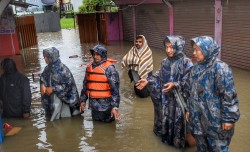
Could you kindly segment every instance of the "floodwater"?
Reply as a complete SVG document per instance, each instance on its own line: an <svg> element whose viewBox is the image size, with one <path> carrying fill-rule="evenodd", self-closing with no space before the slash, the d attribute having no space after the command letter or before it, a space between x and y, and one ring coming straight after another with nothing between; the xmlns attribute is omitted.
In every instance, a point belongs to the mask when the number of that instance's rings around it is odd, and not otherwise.
<svg viewBox="0 0 250 152"><path fill-rule="evenodd" d="M60 50L60 55L61 61L69 67L74 76L79 92L81 91L86 65L91 60L84 57L88 52L89 48L93 47L96 44L80 44L79 39L78 30L73 29L67 30L67 29L59 32L51 33L42 33L38 34L38 45L28 49L22 50L22 55L13 56L12 58L16 61L18 69L27 75L30 80L32 93L32 102L31 117L29 120L15 119L5 119L3 120L13 126L22 127L22 130L17 134L10 137L6 137L4 143L0 145L0 152L14 152L18 151L33 152L39 151L44 152L112 152L163 152L168 151L175 152L179 152L183 151L188 152L196 151L195 148L187 148L183 150L173 148L161 142L160 138L156 137L152 131L153 125L153 106L150 98L141 99L136 96L133 91L133 87L128 78L126 70L120 68L121 66L120 62L123 56L131 47L133 43L127 42L111 42L107 47L109 57L118 60L116 67L119 72L120 78L120 87L121 101L119 110L122 115L122 120L111 123L92 122L91 117L90 110L86 109L84 116L78 116L56 120L52 123L45 118L44 111L41 107L39 88L39 73L41 73L46 65L42 55L42 49L54 46ZM230 146L230 151L235 152L246 152L250 150L250 131L249 133L250 123L250 71L241 70L237 68L233 68L234 77L240 103L241 118L236 125L235 133ZM161 60L165 57L164 52L159 49L151 48L153 50L154 62L154 71L159 68ZM74 58L68 58L73 55L78 55Z"/></svg>

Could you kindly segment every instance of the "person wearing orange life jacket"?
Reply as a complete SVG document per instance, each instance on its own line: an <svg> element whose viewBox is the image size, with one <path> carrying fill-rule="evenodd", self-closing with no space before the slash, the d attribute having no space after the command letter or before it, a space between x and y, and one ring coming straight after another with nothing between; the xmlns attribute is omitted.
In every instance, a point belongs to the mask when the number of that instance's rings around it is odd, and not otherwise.
<svg viewBox="0 0 250 152"><path fill-rule="evenodd" d="M94 48L90 49L90 51L94 60L88 64L86 68L86 72L81 93L80 100L81 104L80 107L80 111L83 111L86 105L87 98L89 101L89 105L91 109L92 113L92 118L96 121L111 122L115 120L120 120L120 113L118 112L118 108L120 103L119 84L119 75L113 63L117 61L107 58L107 51L104 46L100 45L96 45Z"/></svg>

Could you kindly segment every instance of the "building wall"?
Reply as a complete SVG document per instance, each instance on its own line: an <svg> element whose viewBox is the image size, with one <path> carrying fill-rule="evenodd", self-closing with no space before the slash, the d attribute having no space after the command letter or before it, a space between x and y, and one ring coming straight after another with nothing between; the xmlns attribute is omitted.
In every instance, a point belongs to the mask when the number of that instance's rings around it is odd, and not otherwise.
<svg viewBox="0 0 250 152"><path fill-rule="evenodd" d="M11 34L0 34L0 56L8 56L18 54L20 54L19 46L18 43L17 34L15 33Z"/></svg>
<svg viewBox="0 0 250 152"><path fill-rule="evenodd" d="M158 48L163 48L163 40L168 34L169 36L169 20L168 22L169 17L168 8L166 5L160 4L144 4L146 5L141 5L135 8L136 12L135 16L136 20L136 35L140 35L141 34L145 36L149 45L150 46Z"/></svg>
<svg viewBox="0 0 250 152"><path fill-rule="evenodd" d="M19 48L18 41L15 29L15 22L13 14L12 9L10 6L3 11L2 15L0 15L0 56L4 56L11 55L19 54Z"/></svg>
<svg viewBox="0 0 250 152"><path fill-rule="evenodd" d="M222 44L221 59L230 65L237 67L239 67L245 69L250 70L250 49L249 45L250 41L250 1L248 0L231 0L227 2L223 0L222 7L223 5L222 14Z"/></svg>
<svg viewBox="0 0 250 152"><path fill-rule="evenodd" d="M36 14L34 15L36 28L37 33L48 32L56 32L61 30L60 23L60 16L58 12L49 12L41 14Z"/></svg>
<svg viewBox="0 0 250 152"><path fill-rule="evenodd" d="M134 40L134 31L135 33L133 22L134 22L133 19L133 9L132 7L128 7L128 8L124 6L123 8L122 6L122 15L123 23L122 21L123 26L122 24L123 28L123 38L124 40L133 42Z"/></svg>
<svg viewBox="0 0 250 152"><path fill-rule="evenodd" d="M179 35L181 35L186 39L185 52L190 59L193 55L193 49L190 44L190 39L198 36L207 35L213 37L214 37L215 26L214 20L215 12L214 5L214 1L209 0L190 0L186 1L177 1L173 3L174 15L174 34Z"/></svg>
<svg viewBox="0 0 250 152"><path fill-rule="evenodd" d="M109 13L105 14L107 15L106 21L108 36L108 41L116 40L120 40L119 22L119 14L117 13Z"/></svg>
<svg viewBox="0 0 250 152"><path fill-rule="evenodd" d="M159 22L164 21L167 26L171 20L163 21L167 14L166 12L161 12L155 17L151 17L154 11L161 8L164 4L158 4L157 8L154 7L153 1L146 1L142 4L136 5L138 1L130 1L114 0L123 6L120 7L123 13L123 24L124 40L132 41L134 33L138 34L143 33L146 37L149 44L153 46L161 42L158 35L167 35L171 33L184 36L186 40L185 51L188 57L193 57L193 49L190 44L190 39L198 36L207 35L215 38L221 46L221 59L230 65L244 69L250 70L250 50L249 46L250 38L250 20L249 16L250 12L249 8L250 4L250 0L231 0L227 1L219 0L180 0L170 1L173 7L173 11L168 18L171 19L171 15L173 12L173 29L171 25L168 33L167 29L166 29L157 34L154 34L156 29L159 27ZM132 25L136 22L136 28ZM133 8L135 10L136 14L134 14ZM132 19L135 16L135 20Z"/></svg>

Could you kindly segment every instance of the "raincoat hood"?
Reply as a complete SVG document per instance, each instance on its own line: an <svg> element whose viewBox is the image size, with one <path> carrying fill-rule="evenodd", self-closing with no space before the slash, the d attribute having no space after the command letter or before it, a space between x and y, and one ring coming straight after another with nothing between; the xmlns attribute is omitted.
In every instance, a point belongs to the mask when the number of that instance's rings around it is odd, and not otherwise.
<svg viewBox="0 0 250 152"><path fill-rule="evenodd" d="M169 42L171 43L174 50L175 55L180 53L181 52L183 53L184 51L185 41L184 37L183 37L179 35L171 35L173 36L168 36L164 39L163 44L165 48L165 44L168 42Z"/></svg>
<svg viewBox="0 0 250 152"><path fill-rule="evenodd" d="M194 43L201 49L202 53L204 56L204 61L201 63L205 63L208 62L214 58L216 58L220 51L220 47L214 39L209 36L202 36L198 37L191 39L191 44L193 47Z"/></svg>
<svg viewBox="0 0 250 152"><path fill-rule="evenodd" d="M10 59L11 58L6 58L1 62L1 66L3 69L5 74L13 74L17 72L16 64L15 64L14 60Z"/></svg>
<svg viewBox="0 0 250 152"><path fill-rule="evenodd" d="M93 56L93 52L96 52L101 55L102 59L106 59L107 57L107 51L105 47L101 45L97 45L95 46L91 49L90 50L90 51Z"/></svg>
<svg viewBox="0 0 250 152"><path fill-rule="evenodd" d="M102 58L101 63L102 63L107 60L107 51L105 47L101 45L97 45L95 46L91 49L90 50L90 51L93 57L93 53L96 52L101 55Z"/></svg>
<svg viewBox="0 0 250 152"><path fill-rule="evenodd" d="M50 48L44 49L43 51L43 55L47 57L49 60L49 64L51 64L57 61L58 60L59 60L60 55L59 54L59 50L54 47L52 47Z"/></svg>

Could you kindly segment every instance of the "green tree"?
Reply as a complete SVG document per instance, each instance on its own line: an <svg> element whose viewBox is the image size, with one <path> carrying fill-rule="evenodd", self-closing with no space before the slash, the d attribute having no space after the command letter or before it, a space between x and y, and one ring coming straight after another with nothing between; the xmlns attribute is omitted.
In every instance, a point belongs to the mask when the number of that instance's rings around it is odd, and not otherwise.
<svg viewBox="0 0 250 152"><path fill-rule="evenodd" d="M104 11L111 12L111 11L113 12L118 11L118 8L112 0L82 0L83 5L79 6L79 12L82 13L89 13L99 11Z"/></svg>

